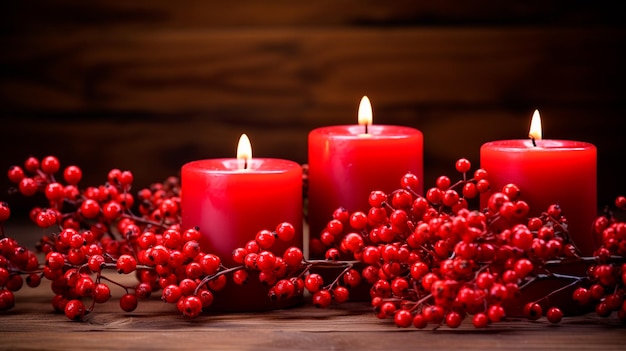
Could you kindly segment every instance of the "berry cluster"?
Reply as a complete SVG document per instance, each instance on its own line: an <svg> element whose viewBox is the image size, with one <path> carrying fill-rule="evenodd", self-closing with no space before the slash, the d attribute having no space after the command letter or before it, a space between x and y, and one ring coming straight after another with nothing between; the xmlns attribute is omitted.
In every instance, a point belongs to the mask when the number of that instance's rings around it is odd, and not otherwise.
<svg viewBox="0 0 626 351"><path fill-rule="evenodd" d="M54 308L65 313L69 319L79 320L97 304L107 302L111 296L111 285L119 286L125 292L120 298L120 308L125 311L135 311L139 299L146 298L162 284L161 278L175 279L164 274L157 274L156 258L159 247L174 247L182 255L190 255L199 232L191 230L181 234L179 228L179 204L177 179L171 178L162 183L153 184L150 189L141 189L135 197L130 192L134 175L129 171L114 169L108 173L106 183L81 189L77 185L82 177L82 170L73 164L62 171L63 182L55 178L60 170L60 162L55 156L49 156L40 160L32 156L26 160L23 166L12 166L8 172L8 179L17 185L16 191L25 196L32 196L42 192L47 200L47 207L35 207L29 212L30 219L40 227L57 229L52 234L42 237L36 249L45 255L45 262L40 264L35 253L19 245L16 240L2 234L0 241L1 274L7 276L9 283L0 282L7 302L0 307L4 310L13 306L14 300L12 293L21 287L21 277L26 274L28 286L37 286L42 278L49 279L55 295L51 302ZM107 270L126 275L133 273L137 275L139 282L130 286L117 282L106 275ZM177 266L173 264L166 269L172 274ZM133 215L131 208L138 208L140 215ZM10 213L7 206L2 206L7 208L5 216L0 219L6 220ZM162 246L156 245L158 239Z"/></svg>
<svg viewBox="0 0 626 351"><path fill-rule="evenodd" d="M624 301L626 276L626 224L615 220L609 213L597 218L594 234L602 236L602 244L593 257L581 257L575 245L568 236L567 221L558 205L551 205L540 216L528 218L529 206L520 196L517 185L509 184L489 196L486 208L481 211L468 209L468 201L489 191L488 174L482 169L476 170L470 180L467 175L471 167L469 160L459 159L455 167L463 178L454 184L447 176L440 176L423 197L415 192L419 181L413 174L407 174L400 180L400 188L388 194L380 191L370 192L368 212L357 211L350 213L342 208L337 209L323 231L310 243L313 255L323 253L328 260L353 259L365 264L359 274L371 286L369 293L377 316L382 319L392 318L397 326L424 328L428 325L458 327L465 318L470 318L475 327L485 327L514 315L517 304L524 303L522 314L534 320L544 315L550 322L557 323L563 316L563 309L574 303L581 309L593 307L600 316L607 316L614 312L626 322L626 305ZM527 301L523 298L526 291L533 289L533 284L544 279L556 279L561 284L553 290L545 290L537 300ZM558 268L585 262L587 270L574 270L576 274L560 273ZM555 294L577 287L570 298L563 300L552 298ZM617 208L626 209L626 198L620 196L616 202Z"/></svg>
<svg viewBox="0 0 626 351"><path fill-rule="evenodd" d="M546 278L563 280L562 286L533 301L525 301L523 313L533 320L545 315L550 322L559 322L563 315L562 308L550 297L565 289L574 288L568 303L591 307L602 317L617 312L619 319L626 320L625 284L626 280L626 223L617 221L609 211L594 222L594 231L602 243L593 257L581 257L567 233L566 220L557 204L550 206L540 216L528 218L529 209L516 186L511 184L492 194L484 211L470 210L467 202L489 191L488 173L478 168L469 179L471 164L467 159L457 160L456 169L463 176L456 182L442 175L423 197L415 192L420 180L410 173L401 178L398 189L388 194L378 191L371 191L368 212L337 209L325 229L309 243L312 256L324 256L314 260L306 258L300 248L290 247L280 255L271 250L276 240L290 241L296 233L291 223L279 223L275 229L261 229L242 247L234 248L231 256L236 266L226 267L219 256L203 250L199 243L202 234L195 228L182 230L180 226L180 183L174 176L131 194L133 175L130 171L111 170L102 186L79 188L82 170L74 165L64 168L61 182L55 178L61 169L58 159L50 155L41 160L31 157L21 166L10 167L8 177L22 196L45 194L46 207L34 207L29 217L39 227L52 229L53 233L43 237L33 252L6 235L1 225L11 216L7 203L0 203L0 311L8 310L15 305L15 293L25 284L36 288L44 278L50 280L53 293L52 306L72 320L81 320L99 304L110 301L113 287L124 291L119 299L120 309L129 312L135 310L139 302L157 293L164 302L173 304L185 318L195 318L212 305L215 292L222 290L230 281L240 286L255 278L268 287L269 300L282 300L310 293L312 304L321 308L348 300L353 292L365 288L378 318L393 320L398 327L459 326L468 316L477 328L504 320L512 314L511 309L534 283ZM579 274L561 273L555 268L583 262L587 269ZM617 197L616 206L626 210L626 197ZM39 262L38 253L45 255L45 262Z"/></svg>
<svg viewBox="0 0 626 351"><path fill-rule="evenodd" d="M41 160L31 157L26 160L23 167L13 165L8 172L9 180L17 185L15 191L25 196L43 193L47 200L47 207L34 207L30 212L30 219L40 227L56 229L52 234L42 237L35 252L19 245L17 241L0 232L0 310L11 309L15 303L14 292L22 288L24 275L29 286L38 286L42 279L50 280L54 295L52 302L54 309L64 313L69 319L80 320L97 305L111 300L111 287L115 286L125 291L119 300L120 308L127 312L135 311L140 301L159 291L162 301L174 304L184 317L195 318L212 304L215 292L224 289L229 274L235 284L244 285L253 270L257 278L269 288L269 299L279 300L302 294L306 283L302 278L311 267L319 265L342 267L350 263L333 263L306 261L301 248L289 247L281 257L269 250L276 240L291 241L295 234L295 228L289 223L281 223L272 231L263 228L243 247L233 249L233 259L237 266L225 268L220 257L203 251L199 244L201 233L195 228L180 230L180 185L177 178L171 177L162 183L155 183L148 189L141 189L135 197L131 192L133 177L131 172L112 169L103 185L81 189L77 185L83 175L79 167L69 166L63 170L63 182L57 181L55 175L60 171L60 161L51 155ZM10 217L10 209L6 203L0 203L0 224ZM133 274L138 278L131 283L123 283L129 279L115 279L115 274L127 276ZM41 264L36 256L38 252L45 254L45 261Z"/></svg>

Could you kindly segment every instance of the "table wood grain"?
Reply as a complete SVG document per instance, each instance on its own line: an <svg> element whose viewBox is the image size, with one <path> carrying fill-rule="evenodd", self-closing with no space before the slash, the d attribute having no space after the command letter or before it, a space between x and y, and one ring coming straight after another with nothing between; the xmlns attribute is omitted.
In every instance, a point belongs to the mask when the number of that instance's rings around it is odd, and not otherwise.
<svg viewBox="0 0 626 351"><path fill-rule="evenodd" d="M26 287L16 293L16 308L0 314L0 350L111 350L115 349L152 350L178 349L255 350L283 349L288 350L402 350L407 349L446 350L605 350L624 350L626 343L626 325L613 316L609 318L599 318L593 314L565 318L560 324L554 325L543 319L532 321L516 319L491 325L484 329L475 329L468 320L456 329L445 327L422 329L394 327L391 320L377 319L366 302L351 302L320 309L313 306L307 301L300 305L289 309L250 313L206 313L195 319L189 320L182 317L171 304L163 303L156 295L147 300L142 300L135 311L127 313L120 310L115 296L111 301L100 305L81 322L71 321L61 314L54 312L50 302L53 295L44 281L43 286L34 289Z"/></svg>

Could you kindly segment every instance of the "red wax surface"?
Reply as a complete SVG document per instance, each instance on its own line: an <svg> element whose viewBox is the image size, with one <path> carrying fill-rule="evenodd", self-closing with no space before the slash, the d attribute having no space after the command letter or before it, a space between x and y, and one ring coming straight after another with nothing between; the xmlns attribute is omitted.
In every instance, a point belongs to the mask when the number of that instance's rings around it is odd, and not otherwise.
<svg viewBox="0 0 626 351"><path fill-rule="evenodd" d="M366 127L358 125L340 125L315 129L309 133L308 146L309 185L308 198L308 220L311 238L317 238L339 206L351 211L369 211L368 198L371 191L380 190L389 193L399 188L402 176L408 172L414 173L420 179L420 189L415 189L418 193L423 194L423 136L421 131L410 127L381 125L369 125L367 135L363 135Z"/></svg>
<svg viewBox="0 0 626 351"><path fill-rule="evenodd" d="M491 186L490 193L481 196L481 208L485 208L490 194L501 189L505 184L514 183L519 187L521 192L520 199L526 201L530 208L530 216L538 216L553 203L558 203L569 224L568 230L573 241L585 255L592 254L597 246L592 231L593 223L598 213L597 202L597 151L594 145L586 142L559 140L537 140L537 146L533 146L531 140L504 140L485 143L480 150L481 167L487 171Z"/></svg>
<svg viewBox="0 0 626 351"><path fill-rule="evenodd" d="M184 165L181 172L181 186L182 230L198 226L202 234L201 247L205 252L217 254L228 268L236 265L232 258L233 249L244 247L247 242L254 239L258 231L265 229L272 231L282 222L289 222L296 228L296 236L289 242L283 242L277 239L270 251L282 256L285 249L291 246L302 248L302 229L303 215L302 192L302 169L300 165L292 161L277 159L252 159L249 163L249 169L239 171L236 159L211 159L190 162ZM217 292L214 306L220 310L246 311L263 310L285 306L271 301L267 295L267 288L256 283L257 277L250 277L250 284L243 286L236 286L229 275L227 289Z"/></svg>

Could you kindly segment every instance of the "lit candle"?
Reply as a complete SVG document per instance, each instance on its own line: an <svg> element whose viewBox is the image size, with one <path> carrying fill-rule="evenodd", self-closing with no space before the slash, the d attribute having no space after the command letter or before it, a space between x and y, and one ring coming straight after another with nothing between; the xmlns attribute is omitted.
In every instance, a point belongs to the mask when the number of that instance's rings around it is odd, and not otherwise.
<svg viewBox="0 0 626 351"><path fill-rule="evenodd" d="M183 165L181 173L181 191L182 225L183 230L197 226L202 234L201 247L205 252L217 254L226 266L231 267L236 265L232 257L233 250L239 247L244 247L247 242L254 239L258 231L266 229L273 230L282 222L289 222L296 228L296 236L289 242L281 242L277 239L270 251L282 256L285 249L291 246L302 248L302 223L303 219L302 196L302 170L299 164L287 160L267 158L252 158L252 148L245 133L240 139L237 158L211 159L194 161ZM215 309L228 310L261 310L285 306L271 301L267 295L267 287L262 286L255 277L245 286L237 286L230 279L225 289L216 293L214 303Z"/></svg>
<svg viewBox="0 0 626 351"><path fill-rule="evenodd" d="M597 202L596 147L589 143L578 141L542 139L539 113L535 110L528 139L494 141L483 144L480 151L481 168L487 170L491 188L489 192L481 196L481 208L485 208L489 197L493 192L500 191L505 184L514 183L520 188L520 199L528 203L530 210L529 216L538 216L552 204L558 204L567 220L569 234L576 246L586 255L592 254L596 246L592 230L593 223L598 213Z"/></svg>
<svg viewBox="0 0 626 351"><path fill-rule="evenodd" d="M358 125L342 125L317 128L309 133L308 144L308 164L309 168L308 185L308 217L311 239L318 238L337 208L342 207L351 212L362 211L366 213L369 209L368 198L371 191L380 190L389 193L399 188L402 176L408 172L415 174L421 183L423 179L423 136L421 131L409 127L373 124L371 103L367 97L362 97L358 111ZM321 255L311 247L311 255L316 256ZM415 189L419 194L423 192L423 186L419 189Z"/></svg>

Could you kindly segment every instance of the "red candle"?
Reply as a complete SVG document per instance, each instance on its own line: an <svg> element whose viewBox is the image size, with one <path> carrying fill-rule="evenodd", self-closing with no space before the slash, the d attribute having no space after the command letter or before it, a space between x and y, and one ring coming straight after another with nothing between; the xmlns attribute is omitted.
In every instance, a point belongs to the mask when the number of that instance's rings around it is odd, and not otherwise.
<svg viewBox="0 0 626 351"><path fill-rule="evenodd" d="M514 183L521 189L521 200L527 202L530 208L529 216L538 216L552 204L558 204L567 220L569 234L576 246L586 255L592 254L596 247L592 229L593 223L598 213L597 202L596 147L589 143L579 141L559 140L541 140L541 131L539 114L536 110L531 125L531 139L523 140L506 140L489 142L482 145L480 152L481 167L487 171L491 187L490 192L481 196L481 208L485 208L489 197L493 192L500 191L505 184Z"/></svg>
<svg viewBox="0 0 626 351"><path fill-rule="evenodd" d="M205 252L217 254L228 268L236 265L232 257L233 250L239 247L244 247L247 242L254 239L258 231L266 229L273 230L282 222L290 222L296 229L296 236L289 242L281 242L277 239L270 251L281 256L286 248L293 246L302 247L302 223L303 219L302 196L302 170L299 164L287 160L267 158L253 158L249 142L244 133L239 143L237 159L211 159L194 161L183 165L181 173L182 230L198 226L202 234L201 247ZM268 288L258 283L258 279L250 277L248 285L238 286L229 278L226 289L216 292L213 305L215 310L249 311L277 308L293 302L280 303L272 302L267 295Z"/></svg>
<svg viewBox="0 0 626 351"><path fill-rule="evenodd" d="M318 128L309 133L308 144L308 218L311 240L318 237L337 208L342 207L351 212L362 211L366 213L369 209L368 198L371 191L380 190L389 193L399 188L402 176L408 172L415 174L421 182L423 178L423 136L420 130L408 127L385 125L372 125L372 110L368 99L364 96L359 107L359 125L341 125ZM311 246L311 256L318 256L323 253L314 252ZM424 186L417 190L421 195Z"/></svg>

